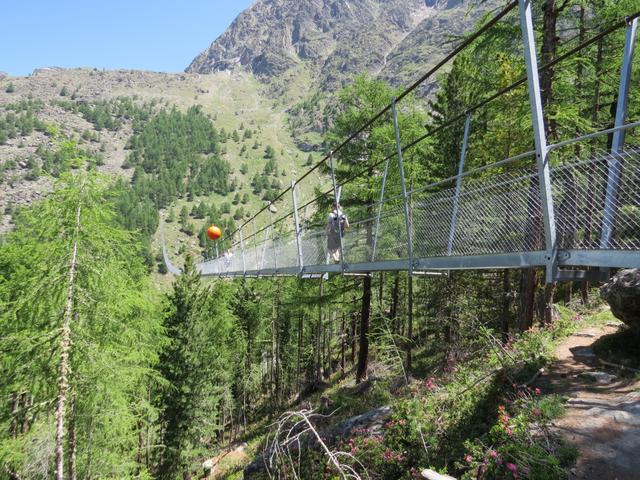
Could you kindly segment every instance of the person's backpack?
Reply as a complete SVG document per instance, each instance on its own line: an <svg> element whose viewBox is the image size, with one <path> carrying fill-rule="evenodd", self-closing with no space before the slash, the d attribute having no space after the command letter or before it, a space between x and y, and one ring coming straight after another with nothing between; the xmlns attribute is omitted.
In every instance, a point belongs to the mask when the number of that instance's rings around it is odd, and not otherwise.
<svg viewBox="0 0 640 480"><path fill-rule="evenodd" d="M345 231L346 217L343 213L331 213L331 233L337 235L341 234L343 236L345 235Z"/></svg>

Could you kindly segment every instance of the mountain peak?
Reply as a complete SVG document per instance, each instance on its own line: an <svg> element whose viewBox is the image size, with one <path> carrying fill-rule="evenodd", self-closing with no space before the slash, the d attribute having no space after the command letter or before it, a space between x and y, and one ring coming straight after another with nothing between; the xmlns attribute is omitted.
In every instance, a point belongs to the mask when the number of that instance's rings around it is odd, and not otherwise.
<svg viewBox="0 0 640 480"><path fill-rule="evenodd" d="M209 73L228 70L241 69L252 73L259 77L274 77L301 63L310 63L321 69L327 64L336 64L339 70L379 70L384 64L386 55L424 20L442 9L448 9L460 5L464 0L259 0L236 18L229 28L204 51L195 58L185 71L192 73Z"/></svg>

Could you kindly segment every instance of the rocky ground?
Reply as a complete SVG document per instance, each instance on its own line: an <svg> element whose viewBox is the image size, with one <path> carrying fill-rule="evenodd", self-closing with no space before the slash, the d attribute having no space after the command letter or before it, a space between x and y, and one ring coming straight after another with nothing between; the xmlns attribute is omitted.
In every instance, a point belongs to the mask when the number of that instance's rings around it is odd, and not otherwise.
<svg viewBox="0 0 640 480"><path fill-rule="evenodd" d="M554 363L544 381L551 392L568 396L566 415L556 422L556 429L571 443L577 446L579 453L577 464L571 472L571 479L626 480L637 480L640 476L640 394L640 382L638 378L603 365L590 347L602 336L618 332L622 325L609 324L605 329L591 328L575 334L563 342L556 351L558 360Z"/></svg>

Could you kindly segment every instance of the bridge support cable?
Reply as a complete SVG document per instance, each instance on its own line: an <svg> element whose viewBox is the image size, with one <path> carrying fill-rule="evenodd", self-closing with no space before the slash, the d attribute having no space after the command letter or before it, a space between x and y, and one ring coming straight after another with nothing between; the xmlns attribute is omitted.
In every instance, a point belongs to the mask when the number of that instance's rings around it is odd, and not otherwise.
<svg viewBox="0 0 640 480"><path fill-rule="evenodd" d="M533 26L531 0L519 0L520 20L524 46L524 54L526 67L535 146L537 167L545 238L546 262L546 282L552 283L557 265L556 230L549 164L548 159L548 150L545 129L541 95L538 72L538 67L535 40L535 34Z"/></svg>
<svg viewBox="0 0 640 480"><path fill-rule="evenodd" d="M396 142L398 164L399 168L402 194L403 198L405 223L407 239L408 270L410 277L414 268L413 263L413 240L409 199L407 191L406 182L405 171L403 159L403 152L398 122L396 99L392 100L392 113L394 130Z"/></svg>
<svg viewBox="0 0 640 480"><path fill-rule="evenodd" d="M380 196L379 201L375 224L373 234L372 247L371 262L374 262L376 257L376 253L378 236L378 232L380 224L380 220L383 207L384 203L384 198L386 186L387 174L388 176L389 159L386 159L381 186Z"/></svg>
<svg viewBox="0 0 640 480"><path fill-rule="evenodd" d="M611 150L612 155L608 165L608 174L600 248L605 249L610 248L617 209L617 201L622 165L622 159L620 155L624 148L626 130L621 129L614 132ZM628 108L629 91L638 24L638 18L634 18L627 24L622 66L621 70L614 127L620 127L625 124Z"/></svg>
<svg viewBox="0 0 640 480"><path fill-rule="evenodd" d="M292 180L291 185L293 212L296 244L297 248L297 262L299 270L299 275L302 275L304 267L304 260L301 239L301 234L302 232L300 226L298 209L297 198L297 183Z"/></svg>
<svg viewBox="0 0 640 480"><path fill-rule="evenodd" d="M182 274L182 270L172 264L172 262L170 261L166 246L165 238L164 233L164 220L162 214L160 216L160 231L161 241L163 260L168 272L174 275L178 276Z"/></svg>
<svg viewBox="0 0 640 480"><path fill-rule="evenodd" d="M465 163L472 118L472 112L467 113L464 129L463 141L462 145L455 190L452 212L451 224L447 250L447 255L450 256L452 255L455 236L457 219L463 174L464 173Z"/></svg>

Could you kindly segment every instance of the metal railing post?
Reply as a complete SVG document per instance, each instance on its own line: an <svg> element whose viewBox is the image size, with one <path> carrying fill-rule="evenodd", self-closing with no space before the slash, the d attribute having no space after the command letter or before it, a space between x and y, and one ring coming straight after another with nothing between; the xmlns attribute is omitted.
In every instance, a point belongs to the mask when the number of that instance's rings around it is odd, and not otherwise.
<svg viewBox="0 0 640 480"><path fill-rule="evenodd" d="M537 56L535 45L535 34L533 26L531 0L519 0L519 6L520 20L524 46L524 55L525 59L535 144L538 176L545 236L546 281L549 283L553 282L557 265L556 228L551 183L547 142L544 121L538 71Z"/></svg>
<svg viewBox="0 0 640 480"><path fill-rule="evenodd" d="M472 114L468 112L465 123L463 140L458 171L458 175L456 181L456 185L452 213L451 225L447 249L447 255L451 257L453 250L453 246L456 232L458 211L459 207L459 199L461 191L462 179L462 175L464 171L467 150L471 124Z"/></svg>
<svg viewBox="0 0 640 480"><path fill-rule="evenodd" d="M265 259L267 248L268 235L268 231L269 230L265 229L265 233L264 238L262 250L260 262L258 269L260 275L260 271L264 268Z"/></svg>
<svg viewBox="0 0 640 480"><path fill-rule="evenodd" d="M273 221L273 216L270 206L269 209L270 224L271 236L272 246L274 261L274 268L277 275L277 257L275 239L275 235Z"/></svg>
<svg viewBox="0 0 640 480"><path fill-rule="evenodd" d="M298 262L299 274L302 275L304 266L302 246L301 237L301 231L298 211L296 189L297 189L297 185L295 181L291 181L291 185L292 197L294 217L294 223L295 233L297 248L297 258Z"/></svg>
<svg viewBox="0 0 640 480"><path fill-rule="evenodd" d="M331 173L333 187L334 193L334 198L336 205L336 214L338 215L340 212L339 204L340 196L338 190L337 181L336 181L334 164L333 157L333 152L331 152L329 156ZM339 241L340 257L341 269L344 274L344 270L345 272L344 253L342 235L343 235L341 222L339 216L337 219L339 235Z"/></svg>
<svg viewBox="0 0 640 480"><path fill-rule="evenodd" d="M241 227L239 231L240 239L240 243L242 260L243 276L246 276L246 263L245 256L244 241L243 237L242 228Z"/></svg>
<svg viewBox="0 0 640 480"><path fill-rule="evenodd" d="M409 275L411 275L413 271L413 244L411 218L409 208L409 200L407 192L402 147L397 115L396 101L395 98L392 102L392 113L394 130L396 142L398 162L400 174L402 191L404 206L404 212L406 228L407 240L408 268Z"/></svg>
<svg viewBox="0 0 640 480"><path fill-rule="evenodd" d="M611 157L608 163L608 173L600 247L602 249L609 249L613 234L617 205L617 196L619 187L622 164L620 154L623 150L626 130L617 130L613 135ZM625 46L621 71L614 128L624 125L627 116L629 87L631 79L632 66L638 23L638 19L636 18L627 23Z"/></svg>
<svg viewBox="0 0 640 480"><path fill-rule="evenodd" d="M387 177L388 172L389 160L386 160L385 165L382 182L381 189L380 199L379 203L374 232L373 242L372 249L371 262L374 262L376 253L377 245L378 233L380 221L381 214L383 206L384 197Z"/></svg>
<svg viewBox="0 0 640 480"><path fill-rule="evenodd" d="M252 220L252 225L254 242L254 246L256 261L256 271L258 271L259 273L260 267L260 261L258 248L257 241L257 233L255 223L255 217L253 217Z"/></svg>

